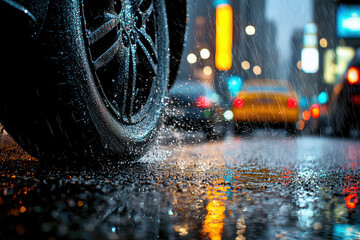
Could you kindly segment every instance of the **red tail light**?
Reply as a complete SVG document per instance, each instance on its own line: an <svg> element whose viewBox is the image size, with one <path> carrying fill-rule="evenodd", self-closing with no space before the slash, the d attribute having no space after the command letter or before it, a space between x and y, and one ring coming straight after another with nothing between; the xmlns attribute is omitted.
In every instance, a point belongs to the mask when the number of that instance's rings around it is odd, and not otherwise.
<svg viewBox="0 0 360 240"><path fill-rule="evenodd" d="M347 80L350 85L356 84L359 83L360 79L360 74L359 69L355 67L351 67L348 71L346 75Z"/></svg>
<svg viewBox="0 0 360 240"><path fill-rule="evenodd" d="M291 97L290 97L287 102L287 106L291 109L292 109L296 108L297 104L297 102L295 98Z"/></svg>
<svg viewBox="0 0 360 240"><path fill-rule="evenodd" d="M244 102L242 98L235 98L234 103L233 103L235 108L239 108L239 109L244 107Z"/></svg>
<svg viewBox="0 0 360 240"><path fill-rule="evenodd" d="M320 115L320 106L317 104L313 104L310 109L311 116L314 118L318 118Z"/></svg>
<svg viewBox="0 0 360 240"><path fill-rule="evenodd" d="M352 97L352 101L354 105L360 105L360 95L355 95Z"/></svg>
<svg viewBox="0 0 360 240"><path fill-rule="evenodd" d="M207 108L211 107L212 103L211 102L208 98L204 96L200 96L196 101L196 103L197 107L202 108Z"/></svg>

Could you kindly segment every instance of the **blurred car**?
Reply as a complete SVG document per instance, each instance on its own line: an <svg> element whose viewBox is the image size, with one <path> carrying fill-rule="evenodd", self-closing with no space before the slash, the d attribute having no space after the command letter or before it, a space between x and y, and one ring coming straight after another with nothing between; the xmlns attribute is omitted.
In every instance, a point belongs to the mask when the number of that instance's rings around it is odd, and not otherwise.
<svg viewBox="0 0 360 240"><path fill-rule="evenodd" d="M224 117L224 110L221 106L220 97L212 88L200 82L193 80L178 80L168 93L169 99L166 109L166 117L165 124L174 126L175 127L190 131L204 131L207 138L223 137L226 133L226 121Z"/></svg>
<svg viewBox="0 0 360 240"><path fill-rule="evenodd" d="M298 120L299 111L297 101L296 95L291 85L286 81L267 79L252 79L245 82L242 89L234 100L232 109L233 115L233 119L236 124L236 130L240 133L244 131L246 127L252 129L254 125L261 125L265 124L270 125L273 127L283 127L290 133L296 133L296 124Z"/></svg>
<svg viewBox="0 0 360 240"><path fill-rule="evenodd" d="M304 133L311 134L329 135L331 131L329 128L327 109L327 104L320 104L314 103L308 108L303 111L301 115L302 121L304 121L305 125Z"/></svg>
<svg viewBox="0 0 360 240"><path fill-rule="evenodd" d="M334 86L333 91L328 104L327 108L328 122L332 128L335 135L340 136L348 136L351 129L360 129L360 49L357 49L354 57L349 63L346 71L343 75L340 82ZM321 122L320 125L325 125L327 122Z"/></svg>

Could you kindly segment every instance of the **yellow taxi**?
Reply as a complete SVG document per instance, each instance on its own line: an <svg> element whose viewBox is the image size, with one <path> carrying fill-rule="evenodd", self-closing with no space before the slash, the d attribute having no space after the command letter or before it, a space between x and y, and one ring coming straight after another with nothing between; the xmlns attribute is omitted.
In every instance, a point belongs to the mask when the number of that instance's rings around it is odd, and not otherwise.
<svg viewBox="0 0 360 240"><path fill-rule="evenodd" d="M281 126L289 130L295 130L299 115L299 111L296 94L295 93L292 86L286 80L260 79L250 79L245 82L242 89L234 100L232 109L233 115L233 120L239 124L244 123L268 123L275 126Z"/></svg>

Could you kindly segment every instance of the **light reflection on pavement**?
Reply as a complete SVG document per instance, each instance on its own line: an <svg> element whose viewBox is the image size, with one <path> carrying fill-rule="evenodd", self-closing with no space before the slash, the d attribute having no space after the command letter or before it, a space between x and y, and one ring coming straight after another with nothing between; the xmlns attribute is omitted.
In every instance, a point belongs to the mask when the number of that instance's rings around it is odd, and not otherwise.
<svg viewBox="0 0 360 240"><path fill-rule="evenodd" d="M216 142L206 142L196 135L191 135L193 142L185 141L181 135L165 144L159 144L138 163L124 166L104 166L100 169L45 167L36 160L23 153L15 146L1 150L0 229L0 239L25 238L37 236L42 238L85 239L239 239L355 239L360 237L360 218L358 203L359 181L360 142L355 139L321 138L313 136L285 137L275 132L266 133L258 132L251 137L246 138L230 136Z"/></svg>

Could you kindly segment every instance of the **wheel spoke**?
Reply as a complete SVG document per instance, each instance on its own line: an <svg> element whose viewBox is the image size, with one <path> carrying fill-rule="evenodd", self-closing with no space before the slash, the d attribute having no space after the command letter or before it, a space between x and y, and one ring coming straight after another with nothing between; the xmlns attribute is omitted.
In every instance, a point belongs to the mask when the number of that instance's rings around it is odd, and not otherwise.
<svg viewBox="0 0 360 240"><path fill-rule="evenodd" d="M157 44L159 40L157 33L157 22L156 6L152 0L93 0L84 2L87 30L86 34L90 50L90 54L100 85L108 106L118 119L127 124L135 124L145 117L146 113L149 109L149 99L153 98L156 85L154 82L158 73L158 51Z"/></svg>
<svg viewBox="0 0 360 240"><path fill-rule="evenodd" d="M133 9L138 10L140 7L143 1L144 0L131 0L131 2Z"/></svg>
<svg viewBox="0 0 360 240"><path fill-rule="evenodd" d="M134 107L136 95L136 91L137 73L136 49L136 45L132 45L130 48L131 54L131 58L130 62L132 66L130 67L131 73L129 79L129 83L128 83L131 87L131 91L127 93L130 98L128 104L128 113L130 116L129 115L130 120L134 112ZM130 82L131 80L131 84Z"/></svg>
<svg viewBox="0 0 360 240"><path fill-rule="evenodd" d="M154 61L152 56L156 55L155 54L155 52L151 51L153 48L150 49L150 52L146 46L139 40L138 39L138 44L140 47L142 51L146 57L147 63L145 63L145 66L149 68L149 67L152 68L148 70L151 70L156 76L157 74L157 64L156 66L157 60L155 56L156 63L155 61Z"/></svg>
<svg viewBox="0 0 360 240"><path fill-rule="evenodd" d="M88 37L90 45L94 44L96 42L106 35L106 34L110 32L119 24L120 20L120 19L117 15L113 14L106 14L109 19L109 20L91 32Z"/></svg>
<svg viewBox="0 0 360 240"><path fill-rule="evenodd" d="M99 57L94 61L93 61L95 69L97 70L107 65L116 55L120 48L120 38L118 38L113 45L112 45Z"/></svg>
<svg viewBox="0 0 360 240"><path fill-rule="evenodd" d="M141 6L140 9L141 11L142 13L143 24L146 23L147 19L148 20L152 13L154 9L153 4L152 0L149 6L146 6L146 8L142 10L141 9Z"/></svg>
<svg viewBox="0 0 360 240"><path fill-rule="evenodd" d="M158 58L156 48L157 47L155 43L153 41L151 37L145 30L146 29L137 29L138 34L139 38L138 39L138 43L140 43L143 45L144 49L145 52L153 59L154 63L158 63Z"/></svg>
<svg viewBox="0 0 360 240"><path fill-rule="evenodd" d="M124 48L121 52L122 57L123 61L120 65L118 79L118 81L115 87L115 91L118 95L118 99L120 99L119 106L121 106L120 111L122 116L125 116L127 107L128 97L128 91L129 85L128 80L130 77L130 65L131 53L128 48Z"/></svg>
<svg viewBox="0 0 360 240"><path fill-rule="evenodd" d="M153 1L151 0L131 0L132 7L134 10L135 13L137 11L142 13L146 12L150 15L153 10Z"/></svg>

